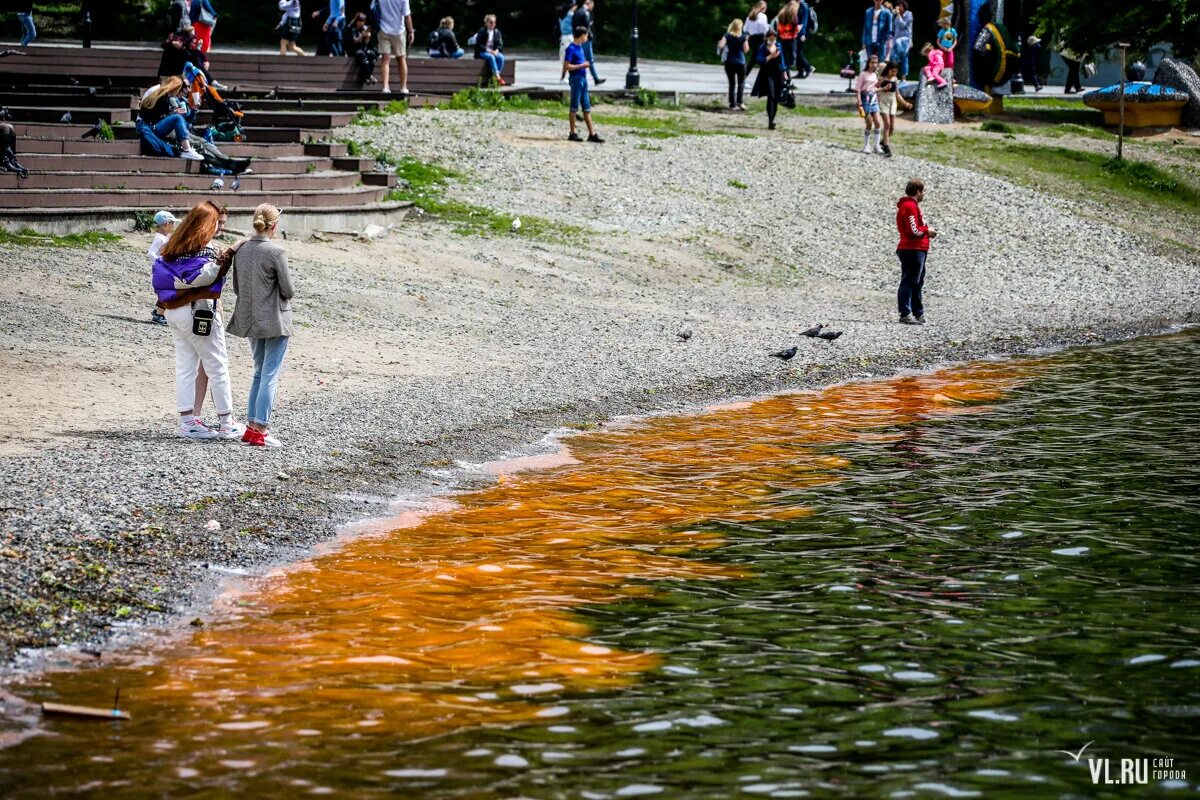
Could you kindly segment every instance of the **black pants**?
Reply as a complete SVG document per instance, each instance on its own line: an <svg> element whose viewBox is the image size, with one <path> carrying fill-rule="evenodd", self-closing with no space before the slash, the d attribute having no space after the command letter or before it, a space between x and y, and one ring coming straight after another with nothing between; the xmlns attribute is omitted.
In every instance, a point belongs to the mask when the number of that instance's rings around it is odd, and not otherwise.
<svg viewBox="0 0 1200 800"><path fill-rule="evenodd" d="M0 122L0 159L10 153L15 154L16 141L15 128L10 124L6 122Z"/></svg>
<svg viewBox="0 0 1200 800"><path fill-rule="evenodd" d="M1024 50L1022 54L1022 70L1024 82L1039 91L1042 87L1038 73L1040 60L1040 46L1035 47L1029 47Z"/></svg>
<svg viewBox="0 0 1200 800"><path fill-rule="evenodd" d="M767 113L770 126L774 124L779 104L779 99L782 88L782 77L777 71L766 77L766 84L768 92L766 97L767 105ZM774 70L776 65L772 64L765 68Z"/></svg>
<svg viewBox="0 0 1200 800"><path fill-rule="evenodd" d="M372 48L364 48L357 51L354 56L358 66L357 77L357 81L360 87L365 86L373 74L376 61L378 57L378 52Z"/></svg>
<svg viewBox="0 0 1200 800"><path fill-rule="evenodd" d="M757 64L757 58L758 50L765 40L765 35L757 34L759 35L752 35L748 37L748 46L747 61L745 73L748 79L751 72Z"/></svg>
<svg viewBox="0 0 1200 800"><path fill-rule="evenodd" d="M925 267L927 252L919 250L896 250L901 266L901 278L897 295L899 313L903 316L910 313L919 318L924 316L924 310L922 293L925 274Z"/></svg>
<svg viewBox="0 0 1200 800"><path fill-rule="evenodd" d="M724 65L728 83L728 94L729 104L731 108L742 104L744 91L745 79L745 64L737 63L732 63L727 61Z"/></svg>
<svg viewBox="0 0 1200 800"><path fill-rule="evenodd" d="M806 42L796 39L796 62L794 65L798 74L805 77L813 71L812 65L807 59L804 52Z"/></svg>
<svg viewBox="0 0 1200 800"><path fill-rule="evenodd" d="M782 57L788 69L794 68L796 63L796 54L798 39L781 39L778 40L781 49Z"/></svg>
<svg viewBox="0 0 1200 800"><path fill-rule="evenodd" d="M1080 72L1081 62L1077 60L1069 59L1063 56L1063 60L1067 67L1068 71L1065 88L1066 92L1078 92L1082 91L1080 79Z"/></svg>

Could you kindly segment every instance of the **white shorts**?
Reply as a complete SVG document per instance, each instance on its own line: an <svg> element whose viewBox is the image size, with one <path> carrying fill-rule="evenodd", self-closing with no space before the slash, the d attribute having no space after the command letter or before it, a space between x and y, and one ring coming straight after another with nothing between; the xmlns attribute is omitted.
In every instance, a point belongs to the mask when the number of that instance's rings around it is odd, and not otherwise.
<svg viewBox="0 0 1200 800"><path fill-rule="evenodd" d="M879 111L884 116L897 116L898 105L895 92L881 92L876 96L878 97Z"/></svg>
<svg viewBox="0 0 1200 800"><path fill-rule="evenodd" d="M407 53L407 37L405 33L397 34L394 35L381 32L378 35L379 52L383 55L395 55L398 57L405 57Z"/></svg>

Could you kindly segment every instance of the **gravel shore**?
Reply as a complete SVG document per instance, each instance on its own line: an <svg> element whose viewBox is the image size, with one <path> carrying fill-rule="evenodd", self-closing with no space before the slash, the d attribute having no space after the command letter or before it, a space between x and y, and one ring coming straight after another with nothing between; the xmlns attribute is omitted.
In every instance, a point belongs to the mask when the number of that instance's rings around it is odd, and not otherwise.
<svg viewBox="0 0 1200 800"><path fill-rule="evenodd" d="M468 238L419 215L380 241L287 242L296 289L296 331L281 386L275 429L286 447L269 453L229 443L190 443L173 437L173 361L169 332L146 323L150 299L145 235L88 250L7 248L0 252L0 358L8 423L0 441L0 659L10 663L21 647L95 642L120 627L157 619L185 625L197 598L230 570L253 570L301 555L346 521L386 513L389 499L449 490L471 476L455 466L527 449L554 428L586 426L618 414L659 411L980 356L1157 331L1200 315L1200 259L1168 256L1117 228L1078 216L1076 204L967 171L898 157L890 160L786 138L689 135L658 139L610 128L604 146L568 144L564 121L521 113L430 111L393 116L379 126L348 131L372 146L450 167L465 176L447 190L454 199L590 231L555 244L514 234ZM926 217L942 232L930 258L926 300L930 324L918 329L895 324L894 204L909 176L927 181ZM766 357L816 321L846 331L836 343L800 339L800 353L788 366ZM231 338L235 405L243 413L250 361L246 342ZM682 344L673 334L686 327L696 335Z"/></svg>

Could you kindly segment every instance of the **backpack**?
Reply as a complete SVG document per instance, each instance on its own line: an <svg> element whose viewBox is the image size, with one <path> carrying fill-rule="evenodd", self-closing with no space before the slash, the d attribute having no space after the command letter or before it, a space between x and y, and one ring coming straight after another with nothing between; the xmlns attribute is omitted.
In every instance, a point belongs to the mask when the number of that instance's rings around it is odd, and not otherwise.
<svg viewBox="0 0 1200 800"><path fill-rule="evenodd" d="M818 31L819 24L816 10L810 5L808 29L808 35L810 36Z"/></svg>
<svg viewBox="0 0 1200 800"><path fill-rule="evenodd" d="M427 39L429 53L442 53L441 39L438 31L435 30L430 32Z"/></svg>

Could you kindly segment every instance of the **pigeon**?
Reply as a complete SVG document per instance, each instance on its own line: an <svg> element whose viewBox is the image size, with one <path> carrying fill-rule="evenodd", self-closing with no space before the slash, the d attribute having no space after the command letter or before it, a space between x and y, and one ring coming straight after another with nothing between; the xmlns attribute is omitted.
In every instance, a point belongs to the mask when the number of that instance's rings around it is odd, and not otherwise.
<svg viewBox="0 0 1200 800"><path fill-rule="evenodd" d="M76 86L80 85L80 81L73 76L68 76L68 79L71 85Z"/></svg>
<svg viewBox="0 0 1200 800"><path fill-rule="evenodd" d="M793 346L785 350L769 354L770 357L778 358L783 361L790 361L796 354L798 350L797 346L793 345Z"/></svg>
<svg viewBox="0 0 1200 800"><path fill-rule="evenodd" d="M19 55L23 56L28 54L22 51L10 49L5 49L7 50L0 51L0 58L8 57L10 56Z"/></svg>
<svg viewBox="0 0 1200 800"><path fill-rule="evenodd" d="M692 329L687 329L676 333L676 335L680 341L686 342L692 338L693 334Z"/></svg>
<svg viewBox="0 0 1200 800"><path fill-rule="evenodd" d="M97 93L96 87L92 86L87 86L87 92L88 96L94 97Z"/></svg>
<svg viewBox="0 0 1200 800"><path fill-rule="evenodd" d="M278 87L275 87L265 95L265 99L269 100L273 100L278 98Z"/></svg>
<svg viewBox="0 0 1200 800"><path fill-rule="evenodd" d="M522 225L521 219L518 217L513 219L511 224L511 228L513 232L517 232L521 229Z"/></svg>
<svg viewBox="0 0 1200 800"><path fill-rule="evenodd" d="M817 337L829 341L835 340L841 336L843 332L841 331L824 330L817 334Z"/></svg>
<svg viewBox="0 0 1200 800"><path fill-rule="evenodd" d="M97 120L95 124L87 131L81 135L81 139L96 138L101 132L103 125L103 120Z"/></svg>
<svg viewBox="0 0 1200 800"><path fill-rule="evenodd" d="M210 191L214 191L222 189L224 186L224 181L220 177L216 177L210 186Z"/></svg>
<svg viewBox="0 0 1200 800"><path fill-rule="evenodd" d="M231 186L231 190L235 192L240 189L240 178L235 177L232 182Z"/></svg>
<svg viewBox="0 0 1200 800"><path fill-rule="evenodd" d="M70 111L66 111L60 119L60 124L72 124L72 115Z"/></svg>
<svg viewBox="0 0 1200 800"><path fill-rule="evenodd" d="M298 97L297 100L297 106L299 110L304 110L304 101L302 97Z"/></svg>
<svg viewBox="0 0 1200 800"><path fill-rule="evenodd" d="M808 329L803 331L801 335L812 338L813 337L817 337L825 326L822 324L817 324L817 325Z"/></svg>

